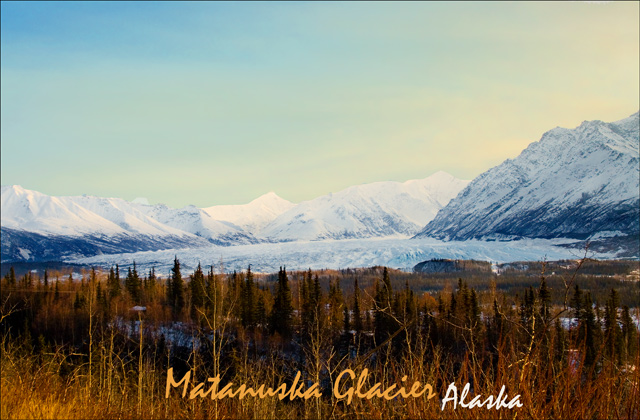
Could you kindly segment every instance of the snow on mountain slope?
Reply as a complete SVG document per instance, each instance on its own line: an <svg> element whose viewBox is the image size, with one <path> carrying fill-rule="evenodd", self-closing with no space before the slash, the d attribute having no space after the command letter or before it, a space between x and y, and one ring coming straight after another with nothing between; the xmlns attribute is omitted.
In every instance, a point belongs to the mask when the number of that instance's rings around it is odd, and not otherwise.
<svg viewBox="0 0 640 420"><path fill-rule="evenodd" d="M585 238L598 233L615 232L638 235L640 228L639 157L638 112L618 122L586 121L574 129L556 128L545 133L539 141L531 144L516 159L509 159L477 177L430 222L415 238L430 237L452 240L479 238L509 239L523 237L551 238L556 237Z"/></svg>
<svg viewBox="0 0 640 420"><path fill-rule="evenodd" d="M58 198L64 202L72 203L92 212L107 220L112 222L122 228L124 231L135 234L162 235L176 235L181 236L185 235L185 231L165 224L160 221L149 216L137 208L135 204L119 198L104 198L100 197L83 195L84 196L62 197Z"/></svg>
<svg viewBox="0 0 640 420"><path fill-rule="evenodd" d="M66 197L53 197L15 185L13 186L2 186L2 199L1 226L15 229L48 234L79 236L88 233L117 234L125 233L126 229L111 221L77 204Z"/></svg>
<svg viewBox="0 0 640 420"><path fill-rule="evenodd" d="M231 223L249 232L258 232L269 223L281 214L289 210L296 205L278 196L273 192L269 192L244 205L219 205L201 209L209 214L214 220L225 221Z"/></svg>
<svg viewBox="0 0 640 420"><path fill-rule="evenodd" d="M163 205L153 206L130 202L117 198L106 198L90 196L53 197L17 186L2 186L1 234L2 261L37 260L54 260L63 257L173 248L204 246L211 243L219 245L245 244L260 242L255 237L232 224L214 220L205 212L192 206L181 209L173 209Z"/></svg>
<svg viewBox="0 0 640 420"><path fill-rule="evenodd" d="M427 179L404 182L381 182L351 187L343 191L296 205L270 192L245 205L214 206L202 210L191 205L177 210L164 205L150 205L141 200L130 202L117 198L105 198L92 196L54 197L15 186L2 186L2 261L67 258L106 253L129 252L174 248L205 246L210 243L223 246L273 241L332 238L336 239L387 236L407 236L413 234L466 185L467 181L462 181L440 171Z"/></svg>
<svg viewBox="0 0 640 420"><path fill-rule="evenodd" d="M90 233L98 233L106 235L117 235L121 234L162 236L171 235L182 237L199 237L218 243L234 240L239 243L252 243L258 241L233 224L215 220L207 213L193 206L188 206L181 209L170 208L165 205L151 205L131 202L118 198L106 198L91 196L52 197L35 191L27 190L19 186L2 186L2 226L14 229L46 234L77 236Z"/></svg>
<svg viewBox="0 0 640 420"><path fill-rule="evenodd" d="M353 186L344 190L301 203L282 214L262 229L260 235L273 241L339 239L413 235L428 221L469 182L457 179L444 172L439 172L425 179L408 181L403 183L390 181Z"/></svg>
<svg viewBox="0 0 640 420"><path fill-rule="evenodd" d="M174 209L162 204L153 206L140 204L134 204L137 208L164 225L171 227L179 231L186 232L204 238L213 243L221 244L230 243L255 243L260 242L252 234L231 223L217 220L204 210L191 205L180 209Z"/></svg>

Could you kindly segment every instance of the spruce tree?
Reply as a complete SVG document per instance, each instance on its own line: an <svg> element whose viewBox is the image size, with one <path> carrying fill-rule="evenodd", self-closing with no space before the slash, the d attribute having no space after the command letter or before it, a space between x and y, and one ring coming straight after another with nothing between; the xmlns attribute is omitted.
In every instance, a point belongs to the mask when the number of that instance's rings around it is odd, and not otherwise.
<svg viewBox="0 0 640 420"><path fill-rule="evenodd" d="M349 334L351 329L351 327L349 309L347 305L344 306L343 315L343 329L345 334Z"/></svg>
<svg viewBox="0 0 640 420"><path fill-rule="evenodd" d="M629 306L624 305L622 309L621 320L622 327L621 332L623 347L625 361L631 361L635 359L638 351L638 330L630 314Z"/></svg>
<svg viewBox="0 0 640 420"><path fill-rule="evenodd" d="M189 285L191 293L191 313L193 318L195 318L197 313L197 308L203 308L205 304L205 297L206 293L205 288L205 282L204 275L202 270L200 262L191 277Z"/></svg>
<svg viewBox="0 0 640 420"><path fill-rule="evenodd" d="M336 276L335 280L330 281L330 289L328 299L330 311L329 318L330 316L330 324L332 331L337 333L342 330L343 316L344 308L347 307L340 284L340 278Z"/></svg>
<svg viewBox="0 0 640 420"><path fill-rule="evenodd" d="M322 294L319 282L319 279L317 274L316 273L314 277L313 290L313 302L315 307L317 307L321 304L322 300Z"/></svg>
<svg viewBox="0 0 640 420"><path fill-rule="evenodd" d="M585 357L584 362L586 366L590 367L594 365L596 361L597 335L597 331L600 331L599 327L596 323L595 315L593 309L593 303L591 293L587 292L584 298L582 314L581 320L580 337L585 344Z"/></svg>
<svg viewBox="0 0 640 420"><path fill-rule="evenodd" d="M567 347L565 333L564 329L561 324L559 319L556 319L555 324L555 333L554 352L554 356L555 360L561 368L561 364L566 358L565 354Z"/></svg>
<svg viewBox="0 0 640 420"><path fill-rule="evenodd" d="M114 281L114 287L115 287L117 291L117 295L120 295L121 287L121 280L119 270L119 266L120 265L116 264L115 276Z"/></svg>
<svg viewBox="0 0 640 420"><path fill-rule="evenodd" d="M477 295L475 289L471 288L469 309L468 307L469 314L470 328L478 328L481 323L480 316L480 312Z"/></svg>
<svg viewBox="0 0 640 420"><path fill-rule="evenodd" d="M151 299L156 287L157 283L157 278L155 272L155 267L152 267L150 270L145 282L145 297L146 301Z"/></svg>
<svg viewBox="0 0 640 420"><path fill-rule="evenodd" d="M251 271L250 265L249 265L243 289L242 322L243 326L247 328L251 328L255 326L256 320L256 312L255 289L255 284L253 279L253 275Z"/></svg>
<svg viewBox="0 0 640 420"><path fill-rule="evenodd" d="M281 336L285 338L291 337L293 330L293 309L291 292L286 271L287 270L281 267L278 276L278 281L271 318L271 328L273 333L277 333Z"/></svg>
<svg viewBox="0 0 640 420"><path fill-rule="evenodd" d="M222 299L219 278L213 273L213 265L212 265L207 275L206 282L206 286L205 306L211 314L216 315L219 313L222 306Z"/></svg>
<svg viewBox="0 0 640 420"><path fill-rule="evenodd" d="M262 327L265 331L268 326L267 322L269 318L267 314L265 298L265 293L267 293L263 288L257 288L258 293L256 297L256 323Z"/></svg>
<svg viewBox="0 0 640 420"><path fill-rule="evenodd" d="M180 314L184 306L184 285L180 269L180 262L175 255L174 261L174 265L172 269L167 290L168 294L168 300L173 312L174 317Z"/></svg>
<svg viewBox="0 0 640 420"><path fill-rule="evenodd" d="M113 267L111 267L108 279L109 296L111 299L115 297L120 295L120 291L121 287L120 284L119 271L119 267L117 263L116 265L115 272Z"/></svg>
<svg viewBox="0 0 640 420"><path fill-rule="evenodd" d="M358 279L356 276L354 284L354 294L353 317L353 327L357 334L363 332L363 322L361 314L360 293L360 289L358 283Z"/></svg>
<svg viewBox="0 0 640 420"><path fill-rule="evenodd" d="M374 317L376 343L380 343L387 339L394 331L394 323L391 315L393 291L391 285L387 267L384 266L382 283L380 286L376 281L376 292L375 301L376 307Z"/></svg>
<svg viewBox="0 0 640 420"><path fill-rule="evenodd" d="M130 296L135 303L136 299L135 292L135 287L133 283L133 277L131 269L131 267L128 267L128 270L127 275L125 278L125 289Z"/></svg>
<svg viewBox="0 0 640 420"><path fill-rule="evenodd" d="M129 266L127 276L125 279L125 288L130 296L134 303L138 304L141 302L142 288L142 284L138 274L136 264L134 260L133 265L133 269Z"/></svg>
<svg viewBox="0 0 640 420"><path fill-rule="evenodd" d="M605 332L606 354L613 360L620 360L622 355L622 334L618 322L618 316L617 312L619 304L619 299L617 291L615 289L611 289L610 296L605 307Z"/></svg>
<svg viewBox="0 0 640 420"><path fill-rule="evenodd" d="M573 317L579 319L581 318L582 314L584 301L583 300L583 294L578 285L576 284L574 288L574 293L571 300L571 306L573 310Z"/></svg>
<svg viewBox="0 0 640 420"><path fill-rule="evenodd" d="M11 266L8 275L8 286L11 288L15 288L16 284L16 276L15 271L13 266Z"/></svg>
<svg viewBox="0 0 640 420"><path fill-rule="evenodd" d="M541 306L541 311L540 311L542 319L545 324L548 320L550 315L549 309L551 300L551 293L548 287L547 288L546 279L542 278L539 290L539 298Z"/></svg>
<svg viewBox="0 0 640 420"><path fill-rule="evenodd" d="M56 279L54 293L54 301L58 301L59 297L59 280L57 276L56 275Z"/></svg>

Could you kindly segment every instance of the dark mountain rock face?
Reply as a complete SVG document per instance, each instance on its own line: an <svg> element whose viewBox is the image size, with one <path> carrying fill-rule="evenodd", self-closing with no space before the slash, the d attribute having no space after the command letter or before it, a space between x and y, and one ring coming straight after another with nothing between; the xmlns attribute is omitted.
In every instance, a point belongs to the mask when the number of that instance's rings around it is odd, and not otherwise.
<svg viewBox="0 0 640 420"><path fill-rule="evenodd" d="M60 261L73 257L79 257L103 254L145 251L151 251L175 248L182 248L195 244L191 238L171 237L165 237L161 238L143 235L135 236L122 235L118 236L98 235L69 236L59 235L48 235L12 229L3 227L0 238L2 262L29 261ZM206 242L202 239L200 246Z"/></svg>

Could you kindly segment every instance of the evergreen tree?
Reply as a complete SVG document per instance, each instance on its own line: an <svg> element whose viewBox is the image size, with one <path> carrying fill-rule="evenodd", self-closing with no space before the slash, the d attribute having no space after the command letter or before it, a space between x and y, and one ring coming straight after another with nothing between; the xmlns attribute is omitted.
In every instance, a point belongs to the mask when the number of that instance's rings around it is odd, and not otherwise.
<svg viewBox="0 0 640 420"><path fill-rule="evenodd" d="M523 301L521 307L521 320L522 324L526 326L529 331L532 323L535 309L535 294L533 289L531 286L527 289L525 289L525 293Z"/></svg>
<svg viewBox="0 0 640 420"><path fill-rule="evenodd" d="M15 288L16 284L16 276L15 271L13 266L11 266L7 276L8 287L13 288Z"/></svg>
<svg viewBox="0 0 640 420"><path fill-rule="evenodd" d="M336 333L342 329L342 325L344 321L343 317L344 307L346 307L340 285L339 277L330 282L330 286L328 300L330 313L329 316L331 331Z"/></svg>
<svg viewBox="0 0 640 420"><path fill-rule="evenodd" d="M120 265L116 264L115 276L114 281L114 287L116 288L117 292L117 294L115 295L119 296L121 291L121 279L119 271L119 266Z"/></svg>
<svg viewBox="0 0 640 420"><path fill-rule="evenodd" d="M584 298L580 329L580 339L584 342L585 348L585 365L589 367L593 366L596 361L597 335L597 331L599 331L599 327L596 323L595 316L593 309L593 303L591 293L587 292Z"/></svg>
<svg viewBox="0 0 640 420"><path fill-rule="evenodd" d="M196 314L198 313L197 308L203 308L205 304L206 293L205 286L205 281L203 273L200 262L192 275L189 285L190 290L191 294L191 312L192 318L196 318Z"/></svg>
<svg viewBox="0 0 640 420"><path fill-rule="evenodd" d="M56 279L54 293L54 301L58 301L59 297L59 280L57 276L56 275Z"/></svg>
<svg viewBox="0 0 640 420"><path fill-rule="evenodd" d="M309 285L307 279L306 273L303 273L300 296L301 300L301 319L303 326L306 326L311 310L311 302L309 289Z"/></svg>
<svg viewBox="0 0 640 420"><path fill-rule="evenodd" d="M541 306L541 316L545 324L549 318L549 310L551 299L551 293L548 287L547 288L546 279L542 278L538 294Z"/></svg>
<svg viewBox="0 0 640 420"><path fill-rule="evenodd" d="M619 299L617 291L615 289L611 289L610 296L606 303L605 310L605 341L606 345L605 352L612 360L620 361L622 356L622 333L618 323L618 316L617 312L619 304Z"/></svg>
<svg viewBox="0 0 640 420"><path fill-rule="evenodd" d="M343 315L343 326L344 332L345 334L349 334L351 329L350 317L349 310L347 305L344 306Z"/></svg>
<svg viewBox="0 0 640 420"><path fill-rule="evenodd" d="M410 289L408 279L405 283L405 301L404 299L405 306L404 310L405 314L405 323L411 322L417 318L418 314L417 305L413 291Z"/></svg>
<svg viewBox="0 0 640 420"><path fill-rule="evenodd" d="M128 269L128 273L125 279L125 288L130 296L134 303L139 304L141 300L141 283L136 267L135 260L133 264L133 270L130 266Z"/></svg>
<svg viewBox="0 0 640 420"><path fill-rule="evenodd" d="M99 302L101 302L103 297L102 293L101 282L97 282L96 289L96 300Z"/></svg>
<svg viewBox="0 0 640 420"><path fill-rule="evenodd" d="M358 283L358 279L356 276L354 284L354 294L353 317L353 327L357 334L363 332L363 322L361 314L360 293L360 289Z"/></svg>
<svg viewBox="0 0 640 420"><path fill-rule="evenodd" d="M625 356L625 361L631 361L635 359L638 351L638 330L630 314L629 306L624 305L622 309L621 320L622 327L621 332L623 349Z"/></svg>
<svg viewBox="0 0 640 420"><path fill-rule="evenodd" d="M292 298L286 270L281 267L278 276L278 280L274 302L271 317L271 325L272 333L277 333L284 338L288 338L292 335L293 329L293 311Z"/></svg>
<svg viewBox="0 0 640 420"><path fill-rule="evenodd" d="M255 289L255 284L253 279L253 275L251 271L250 265L249 265L243 289L242 321L242 325L247 328L251 328L255 326L256 322L256 312Z"/></svg>
<svg viewBox="0 0 640 420"><path fill-rule="evenodd" d="M31 289L33 285L32 276L30 271L27 271L22 278L21 283L21 287L25 289Z"/></svg>
<svg viewBox="0 0 640 420"><path fill-rule="evenodd" d="M144 286L145 292L145 300L151 300L155 292L157 284L157 278L155 272L155 267L152 267L149 272L148 276L146 277Z"/></svg>
<svg viewBox="0 0 640 420"><path fill-rule="evenodd" d="M180 262L175 255L174 263L169 280L167 289L168 301L172 309L174 316L180 314L184 306L184 285L180 269Z"/></svg>
<svg viewBox="0 0 640 420"><path fill-rule="evenodd" d="M472 287L470 294L470 302L468 310L469 316L468 316L470 323L470 327L474 328L478 328L481 324L480 315L480 311L476 291Z"/></svg>
<svg viewBox="0 0 640 420"><path fill-rule="evenodd" d="M496 349L500 342L502 338L503 334L503 317L500 311L498 304L497 299L494 298L493 305L493 313L490 324L488 328L487 334L489 343L492 349Z"/></svg>
<svg viewBox="0 0 640 420"><path fill-rule="evenodd" d="M376 293L375 300L376 308L374 316L374 330L376 343L380 343L384 341L395 331L395 327L391 312L393 305L392 299L393 293L387 268L384 266L382 283L380 286L376 281Z"/></svg>
<svg viewBox="0 0 640 420"><path fill-rule="evenodd" d="M218 277L213 272L213 265L212 265L207 275L206 284L206 290L205 305L209 312L215 316L220 312L222 305L222 298L220 284Z"/></svg>
<svg viewBox="0 0 640 420"><path fill-rule="evenodd" d="M223 296L224 303L223 303L225 311L231 311L237 319L242 319L242 312L243 310L242 305L244 293L243 290L243 281L234 269L229 282L229 291Z"/></svg>
<svg viewBox="0 0 640 420"><path fill-rule="evenodd" d="M120 295L120 288L119 267L116 263L116 267L115 272L113 267L111 267L110 272L108 278L108 282L109 296L111 299Z"/></svg>
<svg viewBox="0 0 640 420"><path fill-rule="evenodd" d="M561 324L559 319L556 319L555 324L555 341L554 356L555 360L559 363L561 368L561 364L565 359L565 355L567 348L566 338L564 329Z"/></svg>
<svg viewBox="0 0 640 420"><path fill-rule="evenodd" d="M301 310L302 335L306 337L312 326L316 322L317 308L317 296L313 285L311 268L305 275L303 272L301 300L302 298Z"/></svg>
<svg viewBox="0 0 640 420"><path fill-rule="evenodd" d="M574 288L574 293L571 300L571 306L573 309L573 317L579 319L582 317L583 305L584 301L582 292L577 284L576 284Z"/></svg>
<svg viewBox="0 0 640 420"><path fill-rule="evenodd" d="M313 305L318 308L322 301L322 294L319 282L319 279L317 274L316 273L314 277L313 290Z"/></svg>
<svg viewBox="0 0 640 420"><path fill-rule="evenodd" d="M85 298L83 293L82 290L78 291L75 295L74 305L74 309L77 311L81 309L85 304Z"/></svg>
<svg viewBox="0 0 640 420"><path fill-rule="evenodd" d="M449 309L447 315L448 318L452 317L450 316L455 316L455 314L457 310L457 303L456 294L452 292Z"/></svg>
<svg viewBox="0 0 640 420"><path fill-rule="evenodd" d="M257 291L256 300L256 324L266 328L267 324L266 320L269 320L267 313L265 299L265 293L267 293L263 288L259 287L255 290Z"/></svg>

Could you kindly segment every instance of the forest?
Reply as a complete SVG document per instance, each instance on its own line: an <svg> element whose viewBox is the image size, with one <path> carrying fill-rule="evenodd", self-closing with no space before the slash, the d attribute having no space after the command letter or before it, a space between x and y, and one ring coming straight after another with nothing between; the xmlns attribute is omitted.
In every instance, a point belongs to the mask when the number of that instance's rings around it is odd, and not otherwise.
<svg viewBox="0 0 640 420"><path fill-rule="evenodd" d="M283 266L278 273L226 272L222 262L185 271L176 257L169 275L159 276L153 268L143 273L135 266L113 266L108 269L68 267L54 268L3 267L0 296L1 393L0 418L161 418L257 418L262 419L315 418L636 418L640 417L639 295L637 261L607 261L581 260L502 264L492 271L491 264L471 261L456 262L454 272L404 272L384 267L332 270L287 271ZM197 383L211 383L215 377L223 384L278 388L282 384L316 385L321 398L296 399L250 394L240 398L190 398ZM409 386L416 382L430 385L436 397L399 395L393 398L336 398L334 387L340 373L348 369L359 376L364 370L363 389ZM497 396L501 389L512 398L518 394L521 407L503 408L441 406L452 382L460 392L468 384L468 403L474 396ZM168 378L192 378L184 398L181 387L169 389ZM345 393L349 384L343 379L339 393Z"/></svg>

